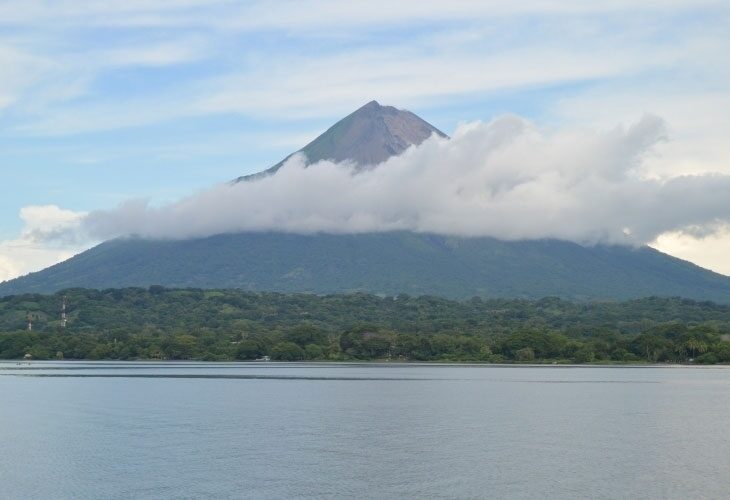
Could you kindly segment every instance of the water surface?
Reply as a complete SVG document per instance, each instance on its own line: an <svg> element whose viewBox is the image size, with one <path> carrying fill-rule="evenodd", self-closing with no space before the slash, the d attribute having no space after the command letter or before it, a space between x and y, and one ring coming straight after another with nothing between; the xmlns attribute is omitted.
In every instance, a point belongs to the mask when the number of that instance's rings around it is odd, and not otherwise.
<svg viewBox="0 0 730 500"><path fill-rule="evenodd" d="M0 486L4 498L363 498L726 498L730 487L730 425L730 369L722 367L517 367L428 365L234 363L148 363L72 362L20 364L0 361L0 441L4 458L0 462Z"/></svg>

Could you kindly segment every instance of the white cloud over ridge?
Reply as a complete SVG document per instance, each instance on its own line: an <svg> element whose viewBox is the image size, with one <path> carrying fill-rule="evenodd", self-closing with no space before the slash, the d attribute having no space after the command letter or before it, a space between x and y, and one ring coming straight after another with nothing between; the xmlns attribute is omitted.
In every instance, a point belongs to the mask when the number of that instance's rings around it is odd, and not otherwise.
<svg viewBox="0 0 730 500"><path fill-rule="evenodd" d="M662 235L650 245L658 250L726 275L730 277L730 261L728 257L730 253L730 224L721 225L713 227L713 232L709 234L694 234L690 231L669 232Z"/></svg>
<svg viewBox="0 0 730 500"><path fill-rule="evenodd" d="M503 116L489 123L462 124L450 140L435 137L372 169L358 172L353 165L322 162L305 168L305 158L293 157L277 174L254 181L214 187L169 205L154 207L144 200L130 201L113 210L93 212L83 219L82 228L94 240L134 234L146 238L181 239L244 231L265 231L350 233L405 230L464 236L490 236L509 240L554 238L584 243L647 244L665 232L690 230L709 233L730 219L730 176L715 174L650 179L642 175L642 163L653 154L653 147L667 137L663 120L648 115L633 125L600 132L581 129L544 130L518 116Z"/></svg>
<svg viewBox="0 0 730 500"><path fill-rule="evenodd" d="M24 226L21 234L15 239L0 241L0 281L11 279L25 273L39 270L47 266L64 260L83 250L88 242L75 240L80 235L78 230L82 219L87 214L63 209L53 205L23 207L19 214Z"/></svg>

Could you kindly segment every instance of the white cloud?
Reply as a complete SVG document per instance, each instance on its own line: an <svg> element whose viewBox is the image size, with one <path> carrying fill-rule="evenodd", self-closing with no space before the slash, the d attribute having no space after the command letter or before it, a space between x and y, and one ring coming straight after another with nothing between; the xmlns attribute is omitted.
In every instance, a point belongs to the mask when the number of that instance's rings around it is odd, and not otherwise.
<svg viewBox="0 0 730 500"><path fill-rule="evenodd" d="M23 207L20 211L20 217L24 224L21 239L29 243L35 243L50 240L58 241L67 244L76 242L76 235L72 231L87 214L63 209L55 205L44 205L42 206L31 206Z"/></svg>
<svg viewBox="0 0 730 500"><path fill-rule="evenodd" d="M0 40L0 68L2 68L2 78L0 78L0 110L14 104L23 96L25 92L39 81L47 74L51 72L56 65L44 58L12 46Z"/></svg>
<svg viewBox="0 0 730 500"><path fill-rule="evenodd" d="M631 127L599 132L577 129L545 132L526 120L508 115L488 124L476 123L461 126L450 141L435 137L372 169L355 175L351 165L322 162L305 169L303 157L294 157L277 174L257 181L215 187L167 206L151 207L146 201L131 201L114 210L91 212L82 225L97 240L130 234L153 238L186 238L249 230L275 230L308 233L321 231L337 233L403 230L512 239L556 238L586 243L646 244L666 232L691 227L715 227L718 220L730 221L730 176L687 176L661 180L645 178L641 173L642 160L664 136L664 123L655 117L646 117Z"/></svg>
<svg viewBox="0 0 730 500"><path fill-rule="evenodd" d="M16 131L36 135L65 135L148 125L176 119L212 115L238 114L287 120L345 114L372 98L406 107L450 98L510 89L552 85L616 77L627 72L663 68L671 65L677 56L676 49L651 50L634 47L630 52L594 47L590 50L577 50L573 47L557 45L516 49L490 53L458 47L425 53L423 47L409 48L367 49L316 57L279 57L252 61L246 71L201 78L193 84L173 87L163 94L145 95L95 102L91 105L57 106L16 126ZM190 57L197 53L191 48ZM325 85L322 75L327 75Z"/></svg>
<svg viewBox="0 0 730 500"><path fill-rule="evenodd" d="M387 26L434 22L467 22L491 20L501 21L507 18L521 16L563 17L618 14L638 16L646 13L665 14L677 12L687 9L724 9L728 6L720 0L655 0L638 3L627 0L601 0L589 2L578 0L562 0L556 1L532 0L515 2L510 0L452 0L447 2L440 0L404 0L397 2L379 0L342 2L335 0L313 0L303 1L292 0L277 2L277 8L271 8L271 4L265 1L250 2L243 8L229 10L227 16L220 18L204 15L194 21L188 17L180 18L181 23L203 24L220 28L244 30L259 30L274 29L300 33L307 32L346 30L364 26Z"/></svg>
<svg viewBox="0 0 730 500"><path fill-rule="evenodd" d="M78 241L78 226L85 214L62 209L53 205L44 206L28 206L21 209L20 216L24 224L21 235L15 239L0 241L0 281L7 280L29 272L37 271L59 262L67 259L88 247L89 243Z"/></svg>
<svg viewBox="0 0 730 500"><path fill-rule="evenodd" d="M129 99L111 99L106 103L98 103L88 108L84 106L84 98L93 92L96 81L114 71L138 67L166 67L194 62L208 57L210 48L200 37L180 36L134 42L116 41L98 47L91 45L61 44L51 35L34 40L24 37L0 39L0 66L2 70L0 81L0 109L14 107L17 112L15 130L34 133L61 132L67 134L79 131L73 127L64 132L64 128L70 117L77 116L94 124L104 120L94 120L93 115L98 112L96 108L106 108L108 120L113 124L115 115L131 114ZM157 98L145 101L140 108L166 118L180 116L177 110L186 99L176 93L177 103L165 112L164 103L170 100ZM130 125L119 119L115 128L122 128ZM56 43L62 46L64 50L57 48ZM70 102L74 108L68 108Z"/></svg>
<svg viewBox="0 0 730 500"><path fill-rule="evenodd" d="M179 0L160 2L30 1L0 4L0 23L43 31L27 49L38 57L62 63L53 71L41 71L41 84L23 103L36 112L20 116L13 129L34 134L62 135L148 125L184 117L232 113L269 117L337 116L372 98L405 106L502 90L624 77L643 72L676 69L677 63L717 66L728 46L721 34L709 49L695 41L703 33L656 18L702 8L716 20L728 15L728 7L720 1L651 1L638 6L628 1L512 2L508 1L348 2L321 1L281 2L274 9L269 2L246 2ZM193 71L161 92L104 96L94 92L94 84L119 66L165 66L195 61L207 61L207 68ZM264 43L260 49L243 41L240 46L231 43L239 31L275 30L277 44ZM378 30L398 26L427 25L437 23L439 28L412 36L377 36ZM93 40L65 36L72 31L102 25L109 27L111 36L97 47ZM347 44L326 44L312 51L288 37L345 37ZM626 20L627 10L633 14L618 32L606 18L609 14ZM533 16L541 16L533 32L521 24ZM38 93L53 94L56 100L37 102ZM155 29L156 24L172 27L163 31ZM89 101L77 98L87 92Z"/></svg>
<svg viewBox="0 0 730 500"><path fill-rule="evenodd" d="M727 140L727 132L730 128L730 91L702 91L682 89L672 85L650 84L647 89L630 91L621 87L601 87L562 100L553 107L560 122L593 127L605 126L619 120L637 116L650 110L661 114L670 125L669 132L671 140L657 147L656 155L645 165L647 172L658 177L714 172L730 173L730 144Z"/></svg>
<svg viewBox="0 0 730 500"><path fill-rule="evenodd" d="M0 282L19 276L21 273L18 266L12 257L7 255L0 254ZM8 252L4 249L3 251Z"/></svg>
<svg viewBox="0 0 730 500"><path fill-rule="evenodd" d="M579 0L546 1L542 0L525 0L518 2L507 0L454 0L447 2L436 0L402 0L396 3L384 0L342 2L337 0L283 0L273 4L268 1L235 2L228 0L163 0L152 2L145 0L25 0L0 3L0 25L35 24L52 22L61 26L87 25L113 27L197 27L232 30L253 30L272 29L293 31L314 30L325 26L351 28L360 26L405 24L417 22L440 21L468 21L476 19L498 19L510 16L530 15L555 16L597 14L659 12L663 13L702 8L724 8L727 4L721 0L648 0L639 4L629 0L597 0L590 2Z"/></svg>
<svg viewBox="0 0 730 500"><path fill-rule="evenodd" d="M214 79L206 84L207 90L193 108L196 113L239 113L274 116L317 116L324 107L344 112L352 109L368 97L363 95L363 88L368 88L371 95L384 102L393 102L403 106L456 95L465 95L514 88L544 85L611 77L640 68L647 69L668 65L675 56L669 51L655 51L651 56L637 47L631 54L600 50L584 51L562 46L501 51L495 54L461 50L424 54L412 49L392 50L366 50L313 59L281 59L270 62L261 61L253 72ZM324 86L322 75L328 75Z"/></svg>
<svg viewBox="0 0 730 500"><path fill-rule="evenodd" d="M206 53L205 44L198 40L179 39L172 41L123 46L115 48L101 50L92 54L85 54L85 58L91 55L100 67L109 66L165 66L190 62L203 58Z"/></svg>
<svg viewBox="0 0 730 500"><path fill-rule="evenodd" d="M725 225L713 233L703 236L698 236L679 231L669 232L660 236L651 246L661 251L692 262L698 265L726 275L730 277L730 230L730 226Z"/></svg>

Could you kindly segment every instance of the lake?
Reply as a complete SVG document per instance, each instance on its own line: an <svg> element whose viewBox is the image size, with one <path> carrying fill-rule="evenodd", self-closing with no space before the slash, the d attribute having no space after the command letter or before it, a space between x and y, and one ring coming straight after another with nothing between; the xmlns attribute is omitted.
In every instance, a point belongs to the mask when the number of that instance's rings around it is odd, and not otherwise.
<svg viewBox="0 0 730 500"><path fill-rule="evenodd" d="M20 365L0 361L0 441L3 456L0 466L0 496L7 498L75 499L152 498L678 498L727 498L730 487L730 369L721 367L566 367L370 364L43 362Z"/></svg>

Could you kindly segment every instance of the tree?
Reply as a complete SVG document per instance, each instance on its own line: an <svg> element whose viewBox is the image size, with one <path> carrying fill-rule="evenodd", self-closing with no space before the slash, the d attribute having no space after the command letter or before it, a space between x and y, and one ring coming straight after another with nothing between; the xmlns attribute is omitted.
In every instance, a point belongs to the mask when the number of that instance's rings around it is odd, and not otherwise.
<svg viewBox="0 0 730 500"><path fill-rule="evenodd" d="M304 325L299 325L290 330L286 335L286 340L295 343L301 347L303 347L309 344L315 344L322 345L327 342L327 335L321 330L311 325L303 324Z"/></svg>
<svg viewBox="0 0 730 500"><path fill-rule="evenodd" d="M686 348L691 352L691 357L694 358L697 352L701 353L705 353L707 350L707 344L693 337L688 339L685 343Z"/></svg>
<svg viewBox="0 0 730 500"><path fill-rule="evenodd" d="M302 360L304 357L304 353L303 349L293 342L280 342L273 347L270 352L271 358L275 360L288 361L293 361Z"/></svg>
<svg viewBox="0 0 730 500"><path fill-rule="evenodd" d="M306 359L321 359L323 356L323 348L316 344L307 344L304 349L305 353Z"/></svg>
<svg viewBox="0 0 730 500"><path fill-rule="evenodd" d="M576 351L573 357L573 361L576 363L586 363L594 361L595 357L595 353L592 347L588 345L584 345Z"/></svg>
<svg viewBox="0 0 730 500"><path fill-rule="evenodd" d="M175 335L168 344L166 350L167 354L170 359L190 359L194 357L197 344L197 338L188 334L183 334L181 335Z"/></svg>
<svg viewBox="0 0 730 500"><path fill-rule="evenodd" d="M720 341L715 347L715 351L719 362L725 363L730 362L730 342L726 341Z"/></svg>
<svg viewBox="0 0 730 500"><path fill-rule="evenodd" d="M246 339L248 340L242 340L238 345L236 351L236 358L240 360L245 360L258 359L263 355L263 351L261 346L258 341Z"/></svg>
<svg viewBox="0 0 730 500"><path fill-rule="evenodd" d="M649 333L642 333L636 337L632 345L633 348L637 354L645 356L647 361L656 362L659 358L661 351L666 345L666 341L656 335Z"/></svg>
<svg viewBox="0 0 730 500"><path fill-rule="evenodd" d="M515 360L522 362L529 362L535 360L535 353L533 349L529 347L524 348L520 349L515 352Z"/></svg>
<svg viewBox="0 0 730 500"><path fill-rule="evenodd" d="M695 362L702 364L716 364L719 360L716 354L712 352L707 352L695 358Z"/></svg>

